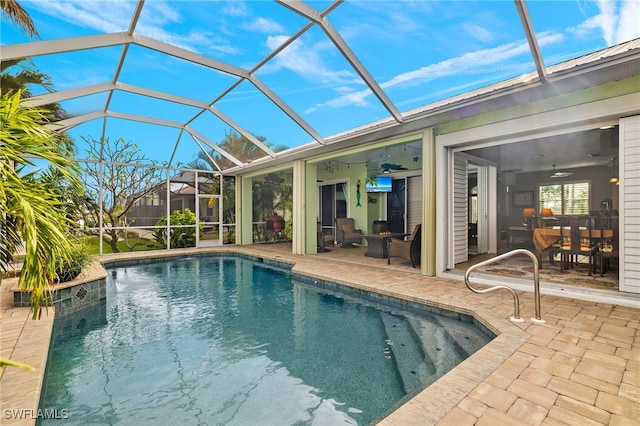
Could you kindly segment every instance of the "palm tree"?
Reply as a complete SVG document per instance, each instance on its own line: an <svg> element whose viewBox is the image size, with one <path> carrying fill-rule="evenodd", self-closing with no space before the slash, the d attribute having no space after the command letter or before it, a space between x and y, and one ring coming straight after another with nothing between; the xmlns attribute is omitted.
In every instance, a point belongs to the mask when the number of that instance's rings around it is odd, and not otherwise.
<svg viewBox="0 0 640 426"><path fill-rule="evenodd" d="M0 3L2 14L5 15L17 26L25 33L34 38L39 38L39 35L32 20L29 15L20 5L16 0L0 0Z"/></svg>
<svg viewBox="0 0 640 426"><path fill-rule="evenodd" d="M63 177L70 191L81 193L82 187L79 177L79 166L73 161L67 140L43 126L49 114L47 110L29 108L20 105L21 91L13 93L3 93L0 102L0 213L0 277L11 265L14 254L19 247L24 246L25 256L19 280L20 289L30 293L33 318L41 314L41 308L51 302L51 287L56 276L56 268L61 261L70 259L73 246L68 232L74 222L67 216L66 203L36 169L36 165L32 159L36 158L45 162Z"/></svg>
<svg viewBox="0 0 640 426"><path fill-rule="evenodd" d="M225 137L219 144L220 147L241 161L255 160L265 155L265 153L246 137L239 134L232 130L225 131ZM214 151L207 153L200 151L196 154L196 159L187 164L188 167L201 170L210 171L217 171L219 167L222 171L235 165L228 159L222 157ZM235 223L235 207L233 202L235 195L235 186L229 178L224 186L224 204L223 219L224 223ZM209 187L209 192L216 194L220 193L219 180L217 180ZM266 141L267 138L262 136L255 137L267 146L272 147L272 144ZM276 146L273 150L277 152L287 148L284 146ZM216 164L211 161L215 160Z"/></svg>
<svg viewBox="0 0 640 426"><path fill-rule="evenodd" d="M4 61L0 63L0 86L3 92L14 93L12 92L21 91L21 98L28 98L34 94L29 90L29 86L39 86L43 88L48 92L54 92L53 83L48 75L37 70L31 59L19 59ZM60 119L66 118L66 113L59 103L48 104L40 108L50 111L53 118ZM16 68L20 69L12 73Z"/></svg>
<svg viewBox="0 0 640 426"><path fill-rule="evenodd" d="M22 98L32 97L32 94L27 85L38 85L50 92L52 91L52 82L49 76L37 70L30 59L22 58L18 59L3 61L0 65L0 83L4 91L13 91L22 90ZM6 70L12 69L19 67L19 71L13 74Z"/></svg>
<svg viewBox="0 0 640 426"><path fill-rule="evenodd" d="M218 145L227 152L234 156L242 162L245 162L258 159L266 155L261 149L250 140L244 136L232 130L225 131L225 137ZM207 154L201 151L196 154L196 159L187 164L192 168L217 171L219 166L221 170L235 166L234 163L213 151ZM263 143L277 152L282 151L288 147L280 145L273 147L272 143L266 142L267 137L262 136L256 136L256 139ZM211 163L213 158L216 162L216 164Z"/></svg>

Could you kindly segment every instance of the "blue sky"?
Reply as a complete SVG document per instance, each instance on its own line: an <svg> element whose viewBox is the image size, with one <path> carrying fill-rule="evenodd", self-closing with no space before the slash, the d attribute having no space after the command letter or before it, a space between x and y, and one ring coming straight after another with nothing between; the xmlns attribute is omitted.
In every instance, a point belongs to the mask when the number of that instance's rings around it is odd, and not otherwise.
<svg viewBox="0 0 640 426"><path fill-rule="evenodd" d="M346 1L328 14L328 19L398 109L403 112L480 87L536 70L513 1L363 1ZM277 47L306 24L308 20L278 4L266 1L238 1L228 2L147 0L135 32L250 71ZM255 75L325 138L390 115L317 24L258 70ZM528 7L546 66L639 37L640 1L565 1L527 1ZM210 103L235 84L235 77L134 45L130 47L118 81ZM21 1L34 20L43 41L125 31L129 26L135 0ZM293 147L313 141L310 136L270 101L253 85L245 80L214 105L253 134L266 137L272 144ZM113 81L122 46L32 58L38 68L51 76L56 91ZM118 119L108 119L105 135L112 139L120 137L137 142L153 160L166 161L175 148L174 161L189 162L199 149L189 135L183 135L176 149L180 130ZM118 91L111 100L108 110L185 123L196 116L199 110ZM198 117L189 125L214 143L222 140L230 127L209 112ZM108 98L104 93L61 103L71 116L102 110ZM96 120L75 127L69 132L79 142L82 136L100 137L104 121ZM2 44L11 44L31 41L3 18L2 23ZM317 10L324 10L330 2L307 2Z"/></svg>

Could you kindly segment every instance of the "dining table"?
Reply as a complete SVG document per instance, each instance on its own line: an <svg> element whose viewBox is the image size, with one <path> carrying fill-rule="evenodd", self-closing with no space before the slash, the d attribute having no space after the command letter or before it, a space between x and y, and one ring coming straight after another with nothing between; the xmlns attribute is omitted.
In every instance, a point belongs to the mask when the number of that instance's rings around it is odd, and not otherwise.
<svg viewBox="0 0 640 426"><path fill-rule="evenodd" d="M534 229L533 236L533 242L535 249L535 253L541 266L541 262L542 252L558 242L563 236L569 237L570 233L570 227L565 227L556 226L552 227L546 227ZM585 227L580 227L580 238L589 238L597 240L600 240L604 238L611 238L613 235L613 230L609 229L589 229Z"/></svg>

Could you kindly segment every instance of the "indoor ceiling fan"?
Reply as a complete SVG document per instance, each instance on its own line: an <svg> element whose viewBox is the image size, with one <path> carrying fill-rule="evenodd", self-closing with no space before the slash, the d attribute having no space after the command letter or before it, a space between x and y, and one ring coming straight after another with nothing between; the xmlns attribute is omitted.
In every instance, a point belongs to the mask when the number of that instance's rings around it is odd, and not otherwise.
<svg viewBox="0 0 640 426"><path fill-rule="evenodd" d="M570 172L556 171L556 164L552 165L553 170L553 174L549 177L554 178L562 178L570 176L574 173Z"/></svg>

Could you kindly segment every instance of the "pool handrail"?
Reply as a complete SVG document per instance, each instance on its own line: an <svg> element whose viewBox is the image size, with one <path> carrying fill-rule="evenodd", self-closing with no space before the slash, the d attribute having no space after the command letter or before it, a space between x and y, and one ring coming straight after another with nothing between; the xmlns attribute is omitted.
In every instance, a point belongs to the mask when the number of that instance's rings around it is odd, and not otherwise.
<svg viewBox="0 0 640 426"><path fill-rule="evenodd" d="M524 254L530 257L534 266L534 290L535 318L530 319L535 323L546 323L541 317L539 279L539 267L538 258L531 251L524 249L515 249L508 252L478 263L469 267L465 273L464 280L467 287L475 293L481 294L500 289L506 289L512 293L514 300L514 315L510 319L516 322L523 322L519 315L519 299L517 293L511 287L504 285L499 285L480 290L471 286L470 279L471 272L480 267L488 265L497 261L511 257L518 254Z"/></svg>

